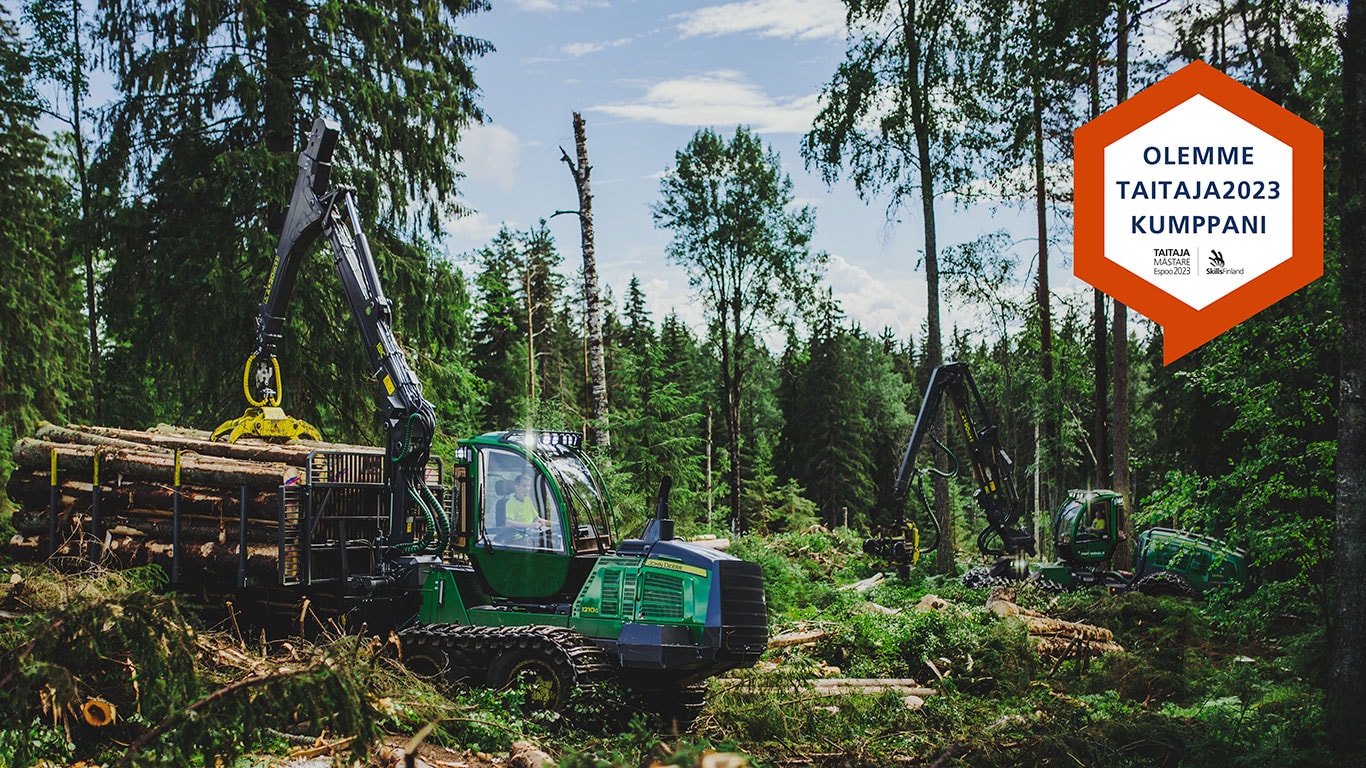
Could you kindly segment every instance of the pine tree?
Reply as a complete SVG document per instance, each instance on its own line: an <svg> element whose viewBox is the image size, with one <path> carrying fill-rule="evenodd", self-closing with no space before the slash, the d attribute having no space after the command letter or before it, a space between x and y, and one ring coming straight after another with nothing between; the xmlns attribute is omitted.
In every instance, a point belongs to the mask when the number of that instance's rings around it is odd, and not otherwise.
<svg viewBox="0 0 1366 768"><path fill-rule="evenodd" d="M86 106L92 62L85 12L79 0L29 0L25 8L26 20L34 33L33 70L34 79L54 83L60 95L44 106L44 112L66 127L64 143L70 148L70 168L74 174L78 205L74 215L67 218L65 239L69 248L83 256L85 276L87 347L92 415L97 422L102 416L99 325L96 294L97 256L101 249L95 237L95 183L90 174L92 143L86 132L93 119Z"/></svg>
<svg viewBox="0 0 1366 768"><path fill-rule="evenodd" d="M520 257L514 233L504 227L493 240L477 257L481 268L476 280L478 295L477 319L474 329L474 372L486 385L485 406L482 416L485 428L502 429L519 424L519 406L528 391L525 370L526 348L520 323L519 294L515 276L516 265Z"/></svg>

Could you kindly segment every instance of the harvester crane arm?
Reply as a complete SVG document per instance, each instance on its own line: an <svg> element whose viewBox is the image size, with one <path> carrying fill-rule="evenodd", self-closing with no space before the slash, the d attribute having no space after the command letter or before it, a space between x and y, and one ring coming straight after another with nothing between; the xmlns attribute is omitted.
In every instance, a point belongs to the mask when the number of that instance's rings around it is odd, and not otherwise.
<svg viewBox="0 0 1366 768"><path fill-rule="evenodd" d="M988 521L988 526L979 534L977 544L983 554L1035 554L1035 543L1032 535L1018 526L1022 511L1022 503L1010 476L1011 460L1002 447L998 427L991 419L967 364L953 361L935 368L931 376L895 481L893 500L899 527L906 527L902 519L912 482L918 475L915 465L918 454L930 432L932 422L946 395L952 404L956 423L960 428L967 448L977 487L974 497ZM874 538L864 548L873 551L887 548ZM994 549L989 544L993 535L1001 540L1004 551Z"/></svg>

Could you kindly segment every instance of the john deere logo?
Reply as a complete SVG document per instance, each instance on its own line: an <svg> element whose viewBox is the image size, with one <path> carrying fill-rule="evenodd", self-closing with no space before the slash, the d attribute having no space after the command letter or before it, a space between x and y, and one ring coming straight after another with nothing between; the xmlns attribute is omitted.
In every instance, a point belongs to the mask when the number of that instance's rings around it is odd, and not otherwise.
<svg viewBox="0 0 1366 768"><path fill-rule="evenodd" d="M1224 255L1218 250L1211 249L1210 252L1209 266L1205 269L1205 275L1241 275L1245 273L1245 268L1232 269L1227 267Z"/></svg>

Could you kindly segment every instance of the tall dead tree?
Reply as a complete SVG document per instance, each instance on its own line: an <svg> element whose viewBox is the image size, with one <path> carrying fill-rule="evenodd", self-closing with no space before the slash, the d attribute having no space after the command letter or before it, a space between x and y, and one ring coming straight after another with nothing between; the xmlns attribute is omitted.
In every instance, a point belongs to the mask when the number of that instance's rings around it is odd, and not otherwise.
<svg viewBox="0 0 1366 768"><path fill-rule="evenodd" d="M583 266L587 345L587 366L592 444L603 449L610 448L609 411L607 394L601 301L597 278L590 184L591 167L587 159L585 123L580 113L575 111L573 118L577 162L561 147L562 158L571 172L578 192L579 206L576 212L580 222Z"/></svg>

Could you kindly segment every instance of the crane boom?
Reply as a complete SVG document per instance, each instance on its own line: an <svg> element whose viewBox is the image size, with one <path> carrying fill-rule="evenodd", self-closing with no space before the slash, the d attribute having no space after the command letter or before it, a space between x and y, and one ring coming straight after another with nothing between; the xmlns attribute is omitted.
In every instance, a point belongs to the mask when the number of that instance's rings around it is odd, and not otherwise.
<svg viewBox="0 0 1366 768"><path fill-rule="evenodd" d="M895 481L892 504L898 518L889 536L869 539L865 544L865 551L882 555L905 571L915 560L914 553L907 551L908 545L918 544L918 531L905 521L905 509L913 480L920 474L914 464L930 432L933 418L947 396L953 408L954 420L961 432L973 470L976 487L974 497L989 525L978 534L977 545L982 554L1015 556L1036 553L1033 535L1018 526L1024 508L1009 473L1013 463L1002 447L997 425L993 422L967 365L959 361L937 366L932 373ZM1002 549L991 547L992 537L1000 538ZM934 511L927 509L932 519Z"/></svg>
<svg viewBox="0 0 1366 768"><path fill-rule="evenodd" d="M423 477L436 427L434 407L423 397L421 384L403 352L392 329L393 306L382 290L374 257L362 230L353 188L330 185L331 159L341 129L336 122L318 117L298 161L298 171L267 288L257 313L255 349L247 361L242 382L249 406L245 416L222 423L212 436L234 441L243 436L321 439L317 430L306 422L286 416L280 406L280 372L276 357L302 259L321 234L330 241L341 286L370 363L373 378L383 386L379 397L393 497L393 517L400 520L410 501L426 507Z"/></svg>

